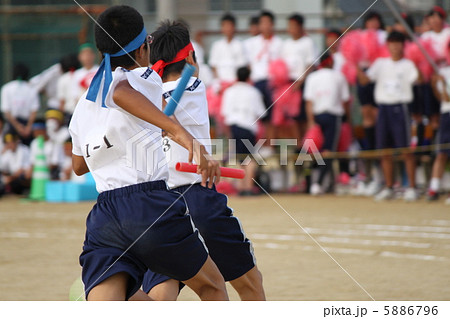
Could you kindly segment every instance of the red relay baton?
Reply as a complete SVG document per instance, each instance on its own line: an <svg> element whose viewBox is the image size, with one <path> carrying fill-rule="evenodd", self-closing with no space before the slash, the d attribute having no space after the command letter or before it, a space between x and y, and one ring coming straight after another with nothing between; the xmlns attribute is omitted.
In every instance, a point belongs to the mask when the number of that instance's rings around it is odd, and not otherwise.
<svg viewBox="0 0 450 319"><path fill-rule="evenodd" d="M221 167L220 169L221 173L221 177L225 177L239 179L243 179L245 175L245 174L244 170L240 169L229 168L225 167ZM192 164L180 162L178 162L175 167L176 170L182 172L197 173L197 166L196 164Z"/></svg>

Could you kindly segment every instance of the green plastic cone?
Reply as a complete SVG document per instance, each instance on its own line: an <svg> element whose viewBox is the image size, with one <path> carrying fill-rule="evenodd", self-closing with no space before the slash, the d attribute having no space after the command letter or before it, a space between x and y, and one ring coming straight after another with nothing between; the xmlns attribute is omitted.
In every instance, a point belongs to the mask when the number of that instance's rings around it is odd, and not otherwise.
<svg viewBox="0 0 450 319"><path fill-rule="evenodd" d="M44 150L44 137L42 136L37 137L38 149L35 159L35 163L33 169L30 195L30 199L35 200L41 201L45 200L45 196L46 184L49 179L49 170L47 166L46 158Z"/></svg>

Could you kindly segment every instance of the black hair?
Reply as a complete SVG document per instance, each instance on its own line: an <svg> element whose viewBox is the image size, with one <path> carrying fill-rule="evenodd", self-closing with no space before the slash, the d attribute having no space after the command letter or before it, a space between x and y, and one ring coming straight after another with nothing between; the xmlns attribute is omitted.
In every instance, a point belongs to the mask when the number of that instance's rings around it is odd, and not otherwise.
<svg viewBox="0 0 450 319"><path fill-rule="evenodd" d="M320 62L321 64L325 61L331 58L331 61L333 61L333 57L332 56L329 52L325 52L320 58Z"/></svg>
<svg viewBox="0 0 450 319"><path fill-rule="evenodd" d="M288 17L289 22L290 21L295 21L298 25L303 26L304 22L304 16L300 14L296 13L295 13Z"/></svg>
<svg viewBox="0 0 450 319"><path fill-rule="evenodd" d="M230 13L227 13L223 15L221 19L221 23L225 22L223 21L228 21L234 24L233 25L237 24L236 23L236 19L235 16Z"/></svg>
<svg viewBox="0 0 450 319"><path fill-rule="evenodd" d="M134 8L123 5L118 6L113 6L104 11L98 18L95 28L95 35L96 45L100 52L105 53L113 54L119 51L129 43L141 33L144 26L143 18ZM125 55L111 58L111 65L113 69L119 66L126 68L135 65L135 50Z"/></svg>
<svg viewBox="0 0 450 319"><path fill-rule="evenodd" d="M29 77L29 70L28 66L23 63L18 63L14 65L13 70L13 80L17 80L19 79L25 81L27 81Z"/></svg>
<svg viewBox="0 0 450 319"><path fill-rule="evenodd" d="M376 19L379 21L380 26L380 30L384 30L385 28L385 24L383 19L380 13L376 11L369 11L366 15L363 23L364 27L369 20Z"/></svg>
<svg viewBox="0 0 450 319"><path fill-rule="evenodd" d="M249 81L248 80L250 76L250 69L247 67L245 66L243 67L238 68L237 73L237 77L238 81L243 82Z"/></svg>
<svg viewBox="0 0 450 319"><path fill-rule="evenodd" d="M401 15L403 19L404 19L406 23L410 28L413 32L415 28L415 23L414 18L410 15L406 13L402 13Z"/></svg>
<svg viewBox="0 0 450 319"><path fill-rule="evenodd" d="M80 63L76 54L70 54L61 58L60 62L61 68L63 73L80 68Z"/></svg>
<svg viewBox="0 0 450 319"><path fill-rule="evenodd" d="M264 10L260 13L259 18L260 20L262 17L266 17L270 18L272 23L276 22L275 21L275 17L274 15L271 11L265 10Z"/></svg>
<svg viewBox="0 0 450 319"><path fill-rule="evenodd" d="M341 37L342 36L342 32L338 29L329 29L326 33L326 35L334 34L335 35L338 37Z"/></svg>
<svg viewBox="0 0 450 319"><path fill-rule="evenodd" d="M393 31L388 35L387 40L387 42L398 42L405 43L406 39L406 36L402 33L397 31Z"/></svg>
<svg viewBox="0 0 450 319"><path fill-rule="evenodd" d="M250 17L249 21L249 25L255 25L259 24L259 16L253 16L251 17Z"/></svg>
<svg viewBox="0 0 450 319"><path fill-rule="evenodd" d="M153 64L160 60L167 62L172 61L180 50L187 46L190 42L190 36L188 28L183 22L166 20L160 24L159 28L154 32L152 33L153 41L150 47L150 63ZM169 73L181 73L186 63L185 59L180 61L166 66L162 78L164 79ZM195 59L195 53L194 55L194 61Z"/></svg>

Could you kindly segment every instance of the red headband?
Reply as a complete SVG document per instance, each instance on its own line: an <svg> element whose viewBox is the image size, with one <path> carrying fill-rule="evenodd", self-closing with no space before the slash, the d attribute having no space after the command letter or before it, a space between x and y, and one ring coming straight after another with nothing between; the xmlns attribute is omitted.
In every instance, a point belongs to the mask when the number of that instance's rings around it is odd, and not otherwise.
<svg viewBox="0 0 450 319"><path fill-rule="evenodd" d="M163 73L166 66L177 62L181 61L189 56L190 51L194 51L194 49L192 43L189 43L189 44L179 51L173 60L169 62L166 62L162 60L157 61L154 65L153 63L152 69L157 72L162 78L163 74Z"/></svg>
<svg viewBox="0 0 450 319"><path fill-rule="evenodd" d="M319 66L322 68L326 66L328 64L333 62L333 58L331 55L329 56L322 61L320 62Z"/></svg>

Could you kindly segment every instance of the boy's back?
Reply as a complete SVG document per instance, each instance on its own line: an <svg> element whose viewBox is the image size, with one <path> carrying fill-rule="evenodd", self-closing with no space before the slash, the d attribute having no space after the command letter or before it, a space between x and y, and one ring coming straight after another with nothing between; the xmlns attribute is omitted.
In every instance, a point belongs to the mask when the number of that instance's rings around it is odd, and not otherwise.
<svg viewBox="0 0 450 319"><path fill-rule="evenodd" d="M350 95L348 85L344 76L340 72L333 69L324 68L310 74L307 78L305 84L305 99L313 102L313 110L314 114L319 114L324 112L328 112L339 116L344 115L344 109L343 104L350 99Z"/></svg>
<svg viewBox="0 0 450 319"><path fill-rule="evenodd" d="M161 79L149 68L139 68L129 71L118 67L113 75L113 80L105 102L107 108L101 106L101 101L91 102L83 95L77 105L69 127L73 143L73 155L83 156L96 182L98 192L100 192L139 183L160 180L167 180L168 176L167 168L160 164L165 162L163 153L159 146L161 142L161 129L130 114L115 104L112 97L115 87L121 80L127 80L134 89L140 92L158 107L161 108L162 101L156 97L161 96ZM151 151L151 156L147 155Z"/></svg>
<svg viewBox="0 0 450 319"><path fill-rule="evenodd" d="M222 114L225 118L225 123L228 125L236 124L251 131L256 132L258 126L252 124L265 112L265 108L261 93L253 86L246 82L239 81L227 89L224 93L222 105Z"/></svg>
<svg viewBox="0 0 450 319"><path fill-rule="evenodd" d="M180 123L192 136L200 141L204 145L209 153L211 152L210 133L210 126L208 112L208 107L206 97L206 89L204 83L196 77L192 77L189 81L186 89L176 109L174 114L176 118ZM177 143L165 137L163 141L163 149L166 155L169 169L169 177L168 184L170 188L186 185L199 182L199 176L194 174L188 174L176 171L175 166L177 162L185 162L188 155L188 151ZM173 91L177 86L180 80L170 81L163 83L163 97L168 101Z"/></svg>

